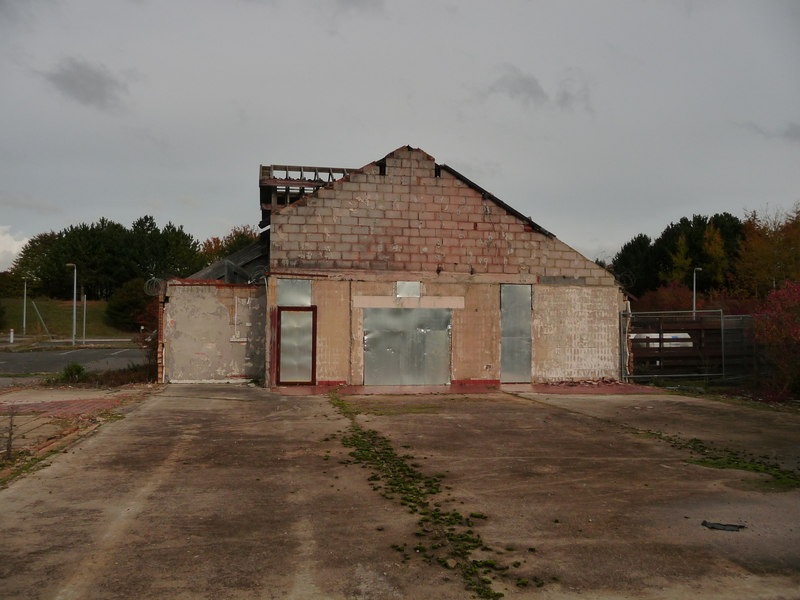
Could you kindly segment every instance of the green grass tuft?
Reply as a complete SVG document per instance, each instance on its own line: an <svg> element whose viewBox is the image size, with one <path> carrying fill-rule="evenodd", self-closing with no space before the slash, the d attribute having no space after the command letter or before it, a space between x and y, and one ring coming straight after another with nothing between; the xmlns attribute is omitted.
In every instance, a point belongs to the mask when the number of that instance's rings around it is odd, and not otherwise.
<svg viewBox="0 0 800 600"><path fill-rule="evenodd" d="M455 510L442 509L442 500L438 498L443 491L442 481L446 476L442 473L425 475L409 454L398 454L389 439L374 430L362 427L356 420L356 416L362 412L340 398L334 391L329 396L331 404L350 420L350 428L341 439L344 446L351 449L349 454L353 462L368 468L372 471L367 480L373 489L384 497L397 503L413 514L419 515L418 528L414 533L416 540L411 550L429 564L438 564L447 569L459 571L466 589L481 599L497 600L505 595L492 589L492 581L487 575L503 575L510 568L493 560L478 560L471 558L475 551L493 551L474 529L476 521L489 519L483 512L473 512L466 516ZM403 555L403 561L412 558L406 543L390 546Z"/></svg>

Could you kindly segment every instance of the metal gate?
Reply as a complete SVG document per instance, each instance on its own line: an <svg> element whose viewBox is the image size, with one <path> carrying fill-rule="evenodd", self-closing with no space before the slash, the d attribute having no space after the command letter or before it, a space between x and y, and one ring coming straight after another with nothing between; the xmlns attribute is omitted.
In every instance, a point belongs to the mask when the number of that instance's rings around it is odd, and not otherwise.
<svg viewBox="0 0 800 600"><path fill-rule="evenodd" d="M621 371L625 380L642 379L658 377L674 378L729 378L750 375L757 367L752 332L752 318L748 315L724 315L722 310L620 313Z"/></svg>

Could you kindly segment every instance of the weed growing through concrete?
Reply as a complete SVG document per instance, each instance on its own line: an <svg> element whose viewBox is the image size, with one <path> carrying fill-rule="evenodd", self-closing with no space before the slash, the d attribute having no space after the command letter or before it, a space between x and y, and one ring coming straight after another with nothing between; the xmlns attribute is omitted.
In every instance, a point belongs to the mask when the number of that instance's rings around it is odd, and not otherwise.
<svg viewBox="0 0 800 600"><path fill-rule="evenodd" d="M740 470L771 475L774 489L781 490L788 490L800 487L800 474L794 471L781 468L778 464L737 451L725 448L717 448L707 444L698 438L684 439L679 436L669 435L659 431L636 432L644 436L656 438L666 442L675 448L682 450L688 450L692 456L686 462L712 468Z"/></svg>
<svg viewBox="0 0 800 600"><path fill-rule="evenodd" d="M41 456L34 456L26 460L17 466L0 475L0 487L20 476L32 472L43 466L46 460L55 454L63 451L61 447L50 450ZM27 455L23 451L20 456Z"/></svg>
<svg viewBox="0 0 800 600"><path fill-rule="evenodd" d="M344 401L334 392L329 395L331 404L351 421L348 433L341 438L343 445L352 449L350 455L354 462L372 468L372 473L368 479L372 489L387 499L397 502L410 512L419 515L418 528L414 533L417 543L411 547L407 544L393 544L392 548L403 555L403 560L409 560L412 555L419 555L428 564L438 564L445 568L459 571L466 589L482 599L498 599L505 595L492 589L492 578L503 574L510 568L492 560L478 560L472 557L474 551L493 552L474 529L476 520L484 520L489 517L476 511L465 516L456 510L442 509L440 501L434 501L442 491L443 474L426 475L418 470L419 465L408 462L415 457L407 454L399 455L393 448L391 442L377 431L363 428L355 421L359 411ZM536 578L537 585L544 583Z"/></svg>
<svg viewBox="0 0 800 600"><path fill-rule="evenodd" d="M6 436L6 443L5 445L4 460L11 461L13 457L13 450L14 426L15 408L12 406L8 414L8 422Z"/></svg>

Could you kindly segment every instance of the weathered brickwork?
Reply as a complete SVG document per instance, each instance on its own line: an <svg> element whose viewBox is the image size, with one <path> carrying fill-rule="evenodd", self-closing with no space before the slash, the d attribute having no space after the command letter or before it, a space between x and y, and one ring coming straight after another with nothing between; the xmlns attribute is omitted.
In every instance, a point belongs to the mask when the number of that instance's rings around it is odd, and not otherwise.
<svg viewBox="0 0 800 600"><path fill-rule="evenodd" d="M619 289L558 286L533 286L533 379L539 381L562 380L581 380L605 378L616 379L619 375L619 337L618 314L621 299Z"/></svg>
<svg viewBox="0 0 800 600"><path fill-rule="evenodd" d="M311 305L316 307L316 344L310 359L315 368L314 382L326 385L378 383L376 376L393 379L365 358L364 316L372 309L432 309L450 319L447 337L449 356L443 354L442 329L430 333L410 319L379 350L425 356L428 341L433 343L437 383L498 385L502 379L501 290L503 283L532 286L531 381L556 381L619 377L619 342L618 313L624 300L612 276L505 203L421 151L404 147L288 206L270 208L270 272L264 285L231 285L212 281L170 280L161 316L159 366L162 381L231 381L262 377L267 386L277 385L281 345L277 288L280 279L297 278L311 282ZM412 313L383 313L401 323Z"/></svg>
<svg viewBox="0 0 800 600"><path fill-rule="evenodd" d="M401 148L380 161L368 166L271 215L270 258L272 269L309 269L355 271L395 271L470 275L493 274L583 278L586 285L614 285L613 277L558 239L535 230L531 225L446 170L437 168L432 157L419 150Z"/></svg>

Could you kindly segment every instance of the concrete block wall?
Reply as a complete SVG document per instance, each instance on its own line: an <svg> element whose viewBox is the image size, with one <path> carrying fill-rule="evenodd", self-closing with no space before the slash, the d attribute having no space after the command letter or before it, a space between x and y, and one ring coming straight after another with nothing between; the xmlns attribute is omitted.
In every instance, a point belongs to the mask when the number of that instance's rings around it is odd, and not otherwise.
<svg viewBox="0 0 800 600"><path fill-rule="evenodd" d="M166 298L162 315L163 352L162 357L162 382L199 382L232 381L264 378L266 315L265 290L263 286L225 284L201 281L179 280L168 282Z"/></svg>
<svg viewBox="0 0 800 600"><path fill-rule="evenodd" d="M437 169L434 159L421 150L402 148L356 172L277 212L271 216L270 255L272 269L310 269L356 271L398 271L440 274L514 276L526 275L583 278L587 285L614 285L613 277L564 243L534 230L530 225L449 172Z"/></svg>
<svg viewBox="0 0 800 600"><path fill-rule="evenodd" d="M587 380L604 378L615 379L619 377L619 315L622 299L619 289L607 287L550 286L539 286L533 287L533 377L535 381Z"/></svg>

